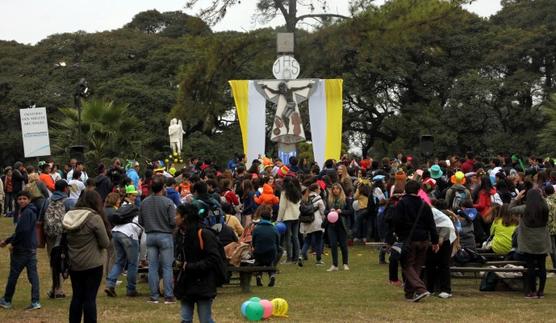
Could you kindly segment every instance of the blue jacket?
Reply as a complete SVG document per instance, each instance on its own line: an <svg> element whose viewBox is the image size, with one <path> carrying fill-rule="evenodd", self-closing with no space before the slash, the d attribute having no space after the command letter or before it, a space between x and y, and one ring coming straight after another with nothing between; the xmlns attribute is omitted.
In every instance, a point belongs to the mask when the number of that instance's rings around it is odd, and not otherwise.
<svg viewBox="0 0 556 323"><path fill-rule="evenodd" d="M254 251L253 250L254 255L277 254L279 250L280 246L280 238L279 234L277 230L272 223L266 220L261 220L255 227L252 234L252 243Z"/></svg>
<svg viewBox="0 0 556 323"><path fill-rule="evenodd" d="M166 197L173 201L176 207L177 206L181 204L180 195L173 187L168 187L166 190Z"/></svg>
<svg viewBox="0 0 556 323"><path fill-rule="evenodd" d="M139 189L139 184L140 178L137 172L134 168L129 168L126 173L126 176L131 179L136 189Z"/></svg>
<svg viewBox="0 0 556 323"><path fill-rule="evenodd" d="M11 244L15 250L26 251L32 251L37 249L37 243L35 230L35 226L37 219L38 211L34 204L30 203L28 206L21 210L20 215L18 218L15 229L15 233L10 237L5 242Z"/></svg>

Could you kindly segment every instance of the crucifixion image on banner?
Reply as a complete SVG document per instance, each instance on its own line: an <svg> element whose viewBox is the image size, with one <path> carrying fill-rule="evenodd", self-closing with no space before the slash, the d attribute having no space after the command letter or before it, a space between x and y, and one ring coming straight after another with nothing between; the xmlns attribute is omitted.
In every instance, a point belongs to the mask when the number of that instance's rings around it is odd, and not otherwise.
<svg viewBox="0 0 556 323"><path fill-rule="evenodd" d="M299 109L299 104L308 99L315 91L318 85L317 80L307 79L303 80L273 80L255 81L255 85L258 92L267 100L276 104L276 110L270 139L275 142L287 144L293 144L305 141L305 135Z"/></svg>

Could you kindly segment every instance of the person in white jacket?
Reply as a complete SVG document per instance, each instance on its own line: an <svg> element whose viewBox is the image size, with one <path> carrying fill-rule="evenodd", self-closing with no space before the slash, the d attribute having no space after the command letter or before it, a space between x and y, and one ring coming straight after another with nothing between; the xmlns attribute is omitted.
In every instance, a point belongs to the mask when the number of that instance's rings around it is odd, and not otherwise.
<svg viewBox="0 0 556 323"><path fill-rule="evenodd" d="M302 233L304 237L303 247L301 251L301 255L298 260L298 265L303 267L303 259L308 259L307 253L310 245L316 254L316 265L325 265L321 258L323 245L322 243L323 231L322 224L324 219L325 205L320 195L320 186L316 183L312 183L307 189L308 191L303 198L312 202L315 208L314 219L311 223L300 223L300 233Z"/></svg>
<svg viewBox="0 0 556 323"><path fill-rule="evenodd" d="M119 210L124 210L124 208L133 208L134 215L131 222L117 225L112 228L112 241L116 254L116 260L106 280L106 284L105 293L110 297L116 297L115 287L118 277L124 270L127 263L127 296L132 297L138 296L136 288L136 277L138 269L139 251L139 242L143 234L143 229L138 222L138 209L135 204L138 192L133 184L126 186L126 196Z"/></svg>
<svg viewBox="0 0 556 323"><path fill-rule="evenodd" d="M286 263L291 263L297 260L300 252L299 233L299 227L300 203L302 196L300 182L294 177L288 176L284 179L283 188L280 198L279 208L277 220L284 223L286 226L286 230L284 239L285 241L285 247L287 255Z"/></svg>

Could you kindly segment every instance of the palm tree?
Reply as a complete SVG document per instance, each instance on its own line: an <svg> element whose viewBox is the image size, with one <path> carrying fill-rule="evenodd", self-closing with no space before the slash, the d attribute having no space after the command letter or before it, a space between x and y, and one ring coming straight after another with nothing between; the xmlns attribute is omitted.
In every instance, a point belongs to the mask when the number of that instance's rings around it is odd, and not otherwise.
<svg viewBox="0 0 556 323"><path fill-rule="evenodd" d="M128 113L129 104L119 104L109 101L98 99L83 102L82 111L81 128L87 149L86 155L89 160L96 162L116 156L126 157L125 156L137 155L139 147L135 147L132 143L137 142L140 135L140 130L143 126L142 122ZM67 151L67 147L74 143L77 136L78 124L78 115L76 110L72 108L61 108L62 118L53 121L54 126L53 137L53 146L55 153L63 153Z"/></svg>

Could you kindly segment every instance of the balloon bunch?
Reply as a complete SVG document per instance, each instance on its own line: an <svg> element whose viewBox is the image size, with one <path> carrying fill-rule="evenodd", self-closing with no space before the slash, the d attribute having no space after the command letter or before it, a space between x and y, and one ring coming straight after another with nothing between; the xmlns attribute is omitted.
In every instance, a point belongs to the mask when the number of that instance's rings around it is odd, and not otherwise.
<svg viewBox="0 0 556 323"><path fill-rule="evenodd" d="M177 152L173 152L171 156L170 154L166 160L165 158L165 162L168 164L173 158L173 163L177 164L178 163L183 163L183 159L179 155Z"/></svg>
<svg viewBox="0 0 556 323"><path fill-rule="evenodd" d="M249 321L258 321L262 319L267 319L272 316L279 317L287 317L288 307L287 301L281 298L277 298L270 301L265 299L261 299L257 297L253 297L241 304L241 314Z"/></svg>

